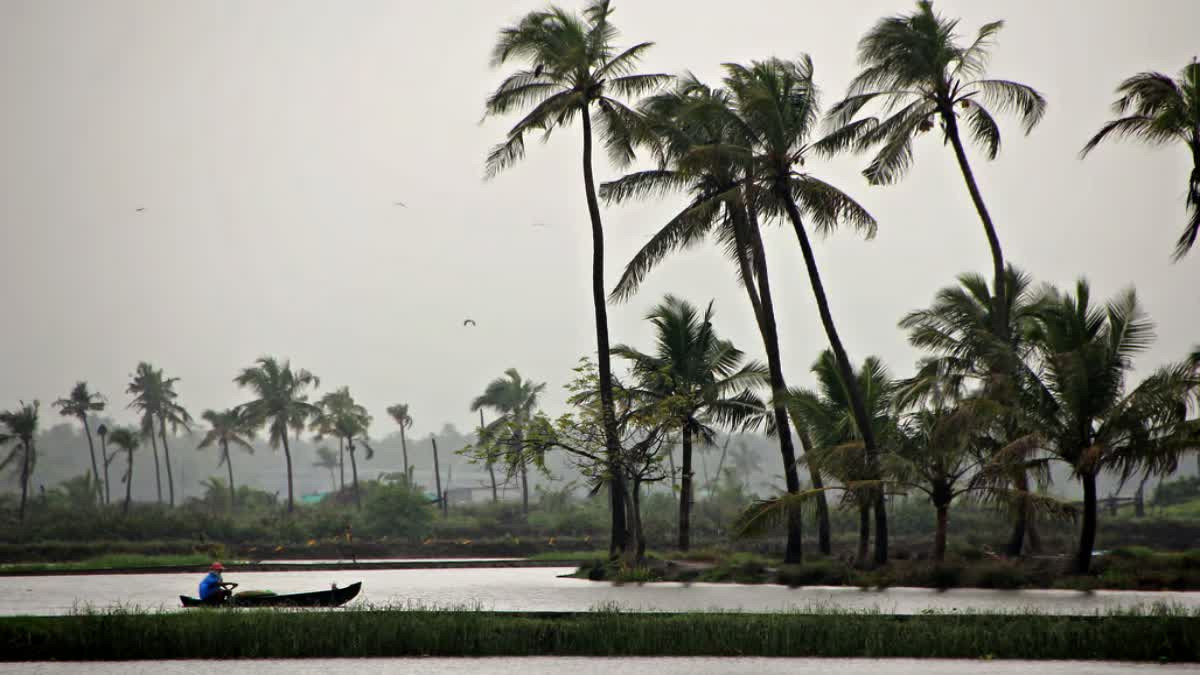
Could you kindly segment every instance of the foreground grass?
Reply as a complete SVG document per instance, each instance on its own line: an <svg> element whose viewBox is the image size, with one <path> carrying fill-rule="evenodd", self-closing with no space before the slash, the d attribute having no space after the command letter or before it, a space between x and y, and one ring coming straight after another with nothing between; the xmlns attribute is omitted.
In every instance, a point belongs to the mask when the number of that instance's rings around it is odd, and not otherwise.
<svg viewBox="0 0 1200 675"><path fill-rule="evenodd" d="M107 554L80 561L48 563L24 563L0 565L0 570L9 573L26 573L35 574L45 572L70 571L98 571L118 569L171 566L197 566L209 564L214 559L208 554L160 554L156 555L138 554Z"/></svg>
<svg viewBox="0 0 1200 675"><path fill-rule="evenodd" d="M59 617L0 617L0 660L94 660L393 657L404 656L709 656L1064 659L1194 662L1200 660L1200 616L1161 608L1156 611L1082 617L1004 614L938 614L899 616L865 612L821 611L803 614L680 613L662 614L607 612L563 613L505 613L459 610L252 611L196 610L184 613L108 612Z"/></svg>

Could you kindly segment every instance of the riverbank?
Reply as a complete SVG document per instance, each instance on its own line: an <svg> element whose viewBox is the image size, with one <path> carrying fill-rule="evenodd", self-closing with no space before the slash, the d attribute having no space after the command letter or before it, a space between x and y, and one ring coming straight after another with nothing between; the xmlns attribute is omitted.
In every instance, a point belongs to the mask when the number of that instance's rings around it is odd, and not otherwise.
<svg viewBox="0 0 1200 675"><path fill-rule="evenodd" d="M578 564L579 558L556 559L551 556L535 559L436 559L338 560L334 561L306 560L250 561L222 560L227 575L242 572L296 572L354 570L385 570L529 567L570 567ZM207 569L214 558L202 556L108 556L82 561L63 563L33 563L0 565L0 577L85 575L199 573Z"/></svg>
<svg viewBox="0 0 1200 675"><path fill-rule="evenodd" d="M1153 611L1077 617L1030 614L928 614L904 616L866 612L817 611L812 613L749 614L700 612L660 614L614 612L550 613L384 609L316 612L200 610L177 613L104 612L58 617L0 617L0 659L7 661L392 657L409 656L703 656L1055 659L1200 662L1200 615L1160 608Z"/></svg>

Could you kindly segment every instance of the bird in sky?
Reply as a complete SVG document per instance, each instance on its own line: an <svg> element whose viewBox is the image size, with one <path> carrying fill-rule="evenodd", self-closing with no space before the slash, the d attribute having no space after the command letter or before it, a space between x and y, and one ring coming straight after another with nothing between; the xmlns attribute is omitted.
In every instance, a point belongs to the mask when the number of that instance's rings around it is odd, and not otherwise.
<svg viewBox="0 0 1200 675"><path fill-rule="evenodd" d="M140 213L145 211L145 207L139 207L135 209L135 211Z"/></svg>
<svg viewBox="0 0 1200 675"><path fill-rule="evenodd" d="M477 325L475 321L472 319L468 318L463 321L463 325L464 327L468 325L476 326Z"/></svg>
<svg viewBox="0 0 1200 675"><path fill-rule="evenodd" d="M393 205L395 206L399 206L404 208L408 208L404 202L398 201L394 201Z"/></svg>

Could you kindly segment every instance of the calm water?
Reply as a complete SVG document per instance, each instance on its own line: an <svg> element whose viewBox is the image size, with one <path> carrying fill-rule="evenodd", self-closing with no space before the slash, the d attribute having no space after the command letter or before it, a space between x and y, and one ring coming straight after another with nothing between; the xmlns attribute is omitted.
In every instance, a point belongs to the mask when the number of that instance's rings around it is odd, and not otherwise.
<svg viewBox="0 0 1200 675"><path fill-rule="evenodd" d="M979 612L1032 610L1046 613L1089 614L1111 609L1163 602L1200 611L1200 592L1155 592L998 591L963 589L940 592L931 589L899 588L869 592L852 588L813 587L794 589L770 585L692 584L668 583L625 586L558 577L574 568L464 568L454 569L369 570L229 573L226 579L240 584L240 590L267 589L280 593L311 591L363 581L363 593L347 607L392 604L412 604L430 607L468 607L504 611L585 611L612 605L631 610L715 610L770 611L810 609L816 607L877 610L889 613L912 614L926 610ZM179 594L195 595L201 574L142 574L0 577L0 614L63 614L86 604L99 609L120 606L150 609L177 609Z"/></svg>
<svg viewBox="0 0 1200 675"><path fill-rule="evenodd" d="M704 675L753 673L767 675L815 675L832 672L854 675L881 675L919 672L932 675L967 673L974 675L998 675L1036 673L1047 675L1062 675L1080 673L1102 675L1143 672L1165 675L1196 672L1194 665L1168 665L1073 661L1059 662L874 659L670 658L525 657L519 658L321 659L307 660L180 661L28 663L0 664L0 674L16 673L46 675L69 675L100 672L127 675L180 675L201 672L301 675L334 672L352 672L358 675L395 673L527 675L560 675L566 671L576 675L620 673L624 675Z"/></svg>

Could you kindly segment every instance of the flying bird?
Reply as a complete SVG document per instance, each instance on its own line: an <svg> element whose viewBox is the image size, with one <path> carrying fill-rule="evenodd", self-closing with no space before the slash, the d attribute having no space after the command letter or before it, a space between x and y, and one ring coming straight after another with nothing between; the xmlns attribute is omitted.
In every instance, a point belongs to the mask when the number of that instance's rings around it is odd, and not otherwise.
<svg viewBox="0 0 1200 675"><path fill-rule="evenodd" d="M530 226L533 227L538 228L542 228L549 227L544 223L534 223Z"/></svg>
<svg viewBox="0 0 1200 675"><path fill-rule="evenodd" d="M396 201L392 204L395 206L399 206L405 208L407 208L406 204L400 201Z"/></svg>
<svg viewBox="0 0 1200 675"><path fill-rule="evenodd" d="M476 322L472 319L469 318L464 320L462 325L465 327L469 324L473 326L476 326Z"/></svg>
<svg viewBox="0 0 1200 675"><path fill-rule="evenodd" d="M145 211L145 207L139 207L135 209L135 211L140 213Z"/></svg>

